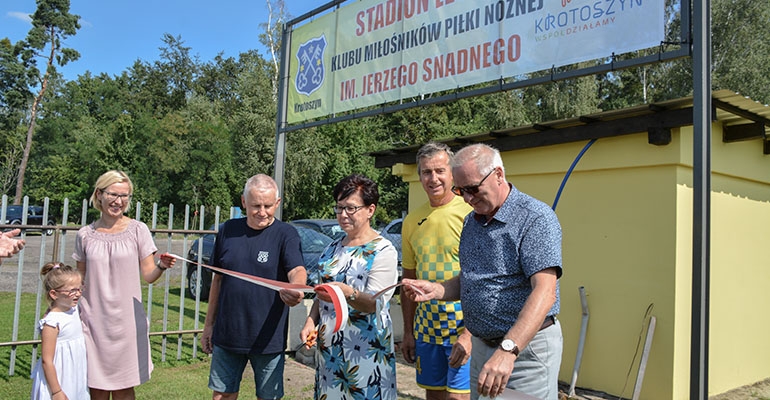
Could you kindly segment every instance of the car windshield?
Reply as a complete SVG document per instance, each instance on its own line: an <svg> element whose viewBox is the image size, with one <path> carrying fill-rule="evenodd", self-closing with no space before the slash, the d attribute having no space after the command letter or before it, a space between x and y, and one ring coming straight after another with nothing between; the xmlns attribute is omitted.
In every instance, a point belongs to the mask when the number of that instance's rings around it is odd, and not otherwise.
<svg viewBox="0 0 770 400"><path fill-rule="evenodd" d="M7 206L6 211L6 213L10 215L11 214L20 215L22 210L22 206Z"/></svg>
<svg viewBox="0 0 770 400"><path fill-rule="evenodd" d="M297 230L301 239L301 244L303 252L309 252L318 253L322 252L327 245L333 240L325 235L310 229L297 226Z"/></svg>
<svg viewBox="0 0 770 400"><path fill-rule="evenodd" d="M328 236L334 239L336 239L341 237L345 235L345 233L342 229L338 224L333 224L335 225L327 225L323 227L324 232Z"/></svg>
<svg viewBox="0 0 770 400"><path fill-rule="evenodd" d="M402 224L401 222L398 222L394 224L387 230L388 233L395 234L401 234Z"/></svg>

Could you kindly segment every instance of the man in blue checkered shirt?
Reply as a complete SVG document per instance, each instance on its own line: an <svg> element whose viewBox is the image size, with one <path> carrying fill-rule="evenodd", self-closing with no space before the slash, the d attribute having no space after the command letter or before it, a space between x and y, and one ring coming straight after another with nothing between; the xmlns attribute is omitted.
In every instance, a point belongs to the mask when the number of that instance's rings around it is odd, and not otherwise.
<svg viewBox="0 0 770 400"><path fill-rule="evenodd" d="M416 301L460 299L463 306L465 327L473 334L471 370L471 399L500 396L507 387L545 400L556 400L558 396L558 377L563 343L560 323L555 319L560 307L558 278L562 275L561 228L555 213L544 203L519 191L507 181L499 151L485 144L474 144L461 149L451 161L454 184L452 190L474 209L465 219L459 249L461 272L459 276L443 283L437 283L424 280L405 280L404 294Z"/></svg>

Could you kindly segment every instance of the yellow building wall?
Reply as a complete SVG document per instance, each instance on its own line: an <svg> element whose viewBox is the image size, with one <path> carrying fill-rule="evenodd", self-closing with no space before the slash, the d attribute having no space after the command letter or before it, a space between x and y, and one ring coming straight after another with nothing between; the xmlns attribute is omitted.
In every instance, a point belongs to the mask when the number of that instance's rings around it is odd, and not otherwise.
<svg viewBox="0 0 770 400"><path fill-rule="evenodd" d="M408 194L408 204L407 213L412 211L424 203L428 201L427 196L422 188L419 178L416 164L411 164L407 165L403 164L397 164L392 167L392 174L396 176L400 176L404 182L405 182L409 185Z"/></svg>
<svg viewBox="0 0 770 400"><path fill-rule="evenodd" d="M766 333L770 328L770 315L762 310L770 303L770 292L767 288L770 278L770 268L765 250L770 240L770 156L762 154L762 142L757 140L735 143L722 143L720 125L714 125L712 140L711 223L709 367L709 395L714 395L770 377L770 345ZM686 167L680 170L678 188L678 220L679 240L677 300L677 344L675 386L675 399L686 399L689 395L689 366L692 247L692 150L692 129L682 129L682 139L687 142L682 148Z"/></svg>
<svg viewBox="0 0 770 400"><path fill-rule="evenodd" d="M566 184L556 210L563 229L564 274L560 281L564 350L559 380L571 382L580 331L581 309L578 287L585 286L590 316L577 386L595 389L630 399L633 392L650 315L655 317L657 322L641 393L641 399L685 399L689 397L690 329L692 262L692 130L684 129L681 135L674 130L672 143L666 146L648 145L646 133L599 140L588 150ZM770 237L770 166L759 141L721 144L721 130L715 124L713 143L712 249L711 320L709 393L714 394L770 377L770 344L766 339L770 317L758 316L770 302L770 291L761 289L770 281L768 263L762 257ZM507 177L517 188L551 205L566 171L586 143L574 143L502 153ZM413 165L396 165L392 171L410 184L409 210L426 201Z"/></svg>
<svg viewBox="0 0 770 400"><path fill-rule="evenodd" d="M654 399L672 398L672 358L658 355L674 353L673 333L676 239L676 176L674 172L680 155L675 146L658 147L647 144L646 134L597 141L585 155L566 184L556 210L563 228L564 275L561 280L561 319L564 329L564 350L559 380L570 383L577 351L582 313L578 288L585 287L590 315L583 356L577 380L578 386L592 388L629 398L633 392L641 348L650 314L656 317L657 323L641 398ZM506 153L504 159L510 181L522 190L552 205L565 173L585 142Z"/></svg>

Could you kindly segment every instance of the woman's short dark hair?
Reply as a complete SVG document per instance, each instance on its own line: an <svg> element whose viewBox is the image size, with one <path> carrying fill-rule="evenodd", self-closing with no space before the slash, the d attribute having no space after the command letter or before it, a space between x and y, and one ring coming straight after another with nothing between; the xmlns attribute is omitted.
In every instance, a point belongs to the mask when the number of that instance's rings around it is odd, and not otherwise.
<svg viewBox="0 0 770 400"><path fill-rule="evenodd" d="M360 174L352 174L340 180L333 190L333 196L336 202L337 201L343 200L352 195L353 193L358 192L366 206L373 204L377 206L379 198L378 187L377 183L365 176Z"/></svg>

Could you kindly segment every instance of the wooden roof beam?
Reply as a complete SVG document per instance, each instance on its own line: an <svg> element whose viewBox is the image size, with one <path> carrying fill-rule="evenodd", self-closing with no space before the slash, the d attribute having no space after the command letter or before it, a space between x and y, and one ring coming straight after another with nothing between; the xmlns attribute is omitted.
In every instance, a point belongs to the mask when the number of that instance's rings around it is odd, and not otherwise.
<svg viewBox="0 0 770 400"><path fill-rule="evenodd" d="M761 138L765 138L765 126L763 122L755 122L746 124L723 126L723 142L727 143L748 140Z"/></svg>

